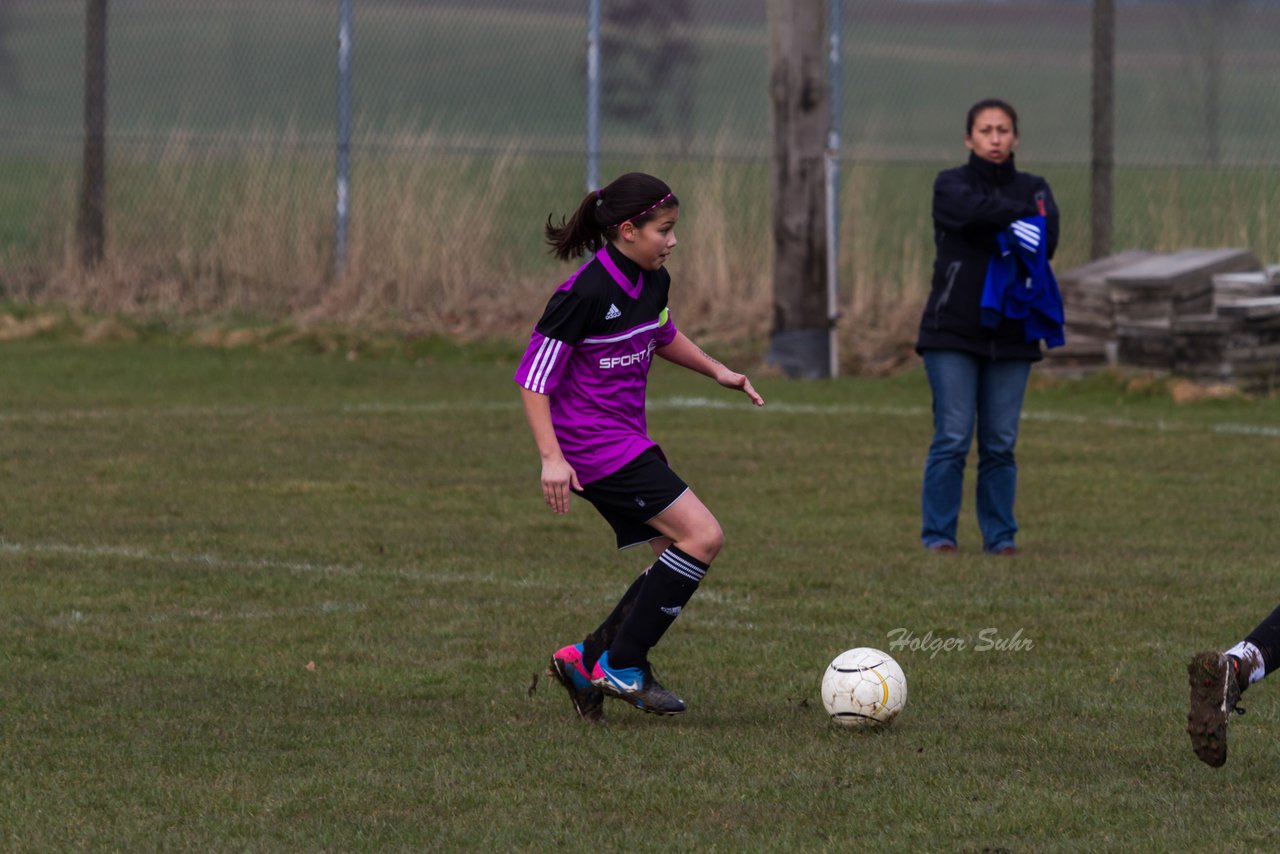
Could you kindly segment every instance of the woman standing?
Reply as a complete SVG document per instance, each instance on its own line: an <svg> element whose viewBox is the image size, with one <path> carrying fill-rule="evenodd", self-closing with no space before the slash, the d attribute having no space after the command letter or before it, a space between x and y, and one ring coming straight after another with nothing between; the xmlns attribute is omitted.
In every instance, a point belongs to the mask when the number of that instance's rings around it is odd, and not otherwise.
<svg viewBox="0 0 1280 854"><path fill-rule="evenodd" d="M923 358L933 397L934 433L924 469L922 542L928 550L955 552L965 462L976 430L978 443L977 514L986 553L1016 555L1014 507L1017 471L1014 453L1024 393L1032 363L1041 358L1040 339L1061 344L1061 301L1047 264L1057 246L1059 215L1045 179L1016 169L1013 156L1018 143L1018 118L1013 106L996 98L979 101L968 111L965 138L970 155L966 165L940 172L934 183L933 208L936 254L930 295L922 317L916 348Z"/></svg>

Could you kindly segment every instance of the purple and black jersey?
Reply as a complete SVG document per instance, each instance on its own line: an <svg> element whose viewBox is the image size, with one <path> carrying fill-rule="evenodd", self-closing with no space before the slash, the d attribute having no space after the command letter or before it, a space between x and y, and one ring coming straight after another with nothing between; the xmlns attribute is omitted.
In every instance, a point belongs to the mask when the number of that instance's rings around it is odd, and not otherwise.
<svg viewBox="0 0 1280 854"><path fill-rule="evenodd" d="M584 485L613 473L655 444L647 435L645 400L648 373L654 351L671 343L677 334L666 307L671 276L663 269L647 273L608 244L556 291L537 324L514 379L524 388L549 396L553 426L563 454Z"/></svg>

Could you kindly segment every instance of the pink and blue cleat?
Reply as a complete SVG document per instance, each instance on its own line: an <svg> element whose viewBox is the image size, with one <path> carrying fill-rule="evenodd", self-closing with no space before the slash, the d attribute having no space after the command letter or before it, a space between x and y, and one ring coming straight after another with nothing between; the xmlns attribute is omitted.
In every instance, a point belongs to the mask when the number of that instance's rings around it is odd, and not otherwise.
<svg viewBox="0 0 1280 854"><path fill-rule="evenodd" d="M583 646L580 642L562 648L552 654L549 672L568 692L575 710L580 717L588 721L599 722L603 720L603 694L600 688L593 685L584 665L582 657Z"/></svg>

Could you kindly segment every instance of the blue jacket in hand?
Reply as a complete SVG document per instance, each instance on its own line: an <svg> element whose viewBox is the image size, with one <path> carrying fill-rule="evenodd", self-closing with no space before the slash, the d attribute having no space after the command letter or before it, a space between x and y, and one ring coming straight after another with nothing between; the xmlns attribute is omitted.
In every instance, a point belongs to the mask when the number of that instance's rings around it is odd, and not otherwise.
<svg viewBox="0 0 1280 854"><path fill-rule="evenodd" d="M1042 341L1051 349L1065 343L1063 307L1060 291L1048 259L1045 216L1037 215L1015 220L1010 226L996 235L998 250L989 260L981 301L982 324L989 329L997 329L1005 318L1023 322L1026 342Z"/></svg>

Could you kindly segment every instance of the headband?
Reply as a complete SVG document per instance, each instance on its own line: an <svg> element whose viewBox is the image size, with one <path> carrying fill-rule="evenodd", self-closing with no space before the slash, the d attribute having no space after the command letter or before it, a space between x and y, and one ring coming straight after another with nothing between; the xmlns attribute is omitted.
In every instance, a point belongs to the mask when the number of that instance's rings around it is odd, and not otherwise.
<svg viewBox="0 0 1280 854"><path fill-rule="evenodd" d="M624 223L643 216L663 206L669 200L675 195L671 192L668 193L652 205L640 212L627 217L613 225L607 226L605 230L607 230L618 227ZM597 200L600 201L599 192L597 190Z"/></svg>

